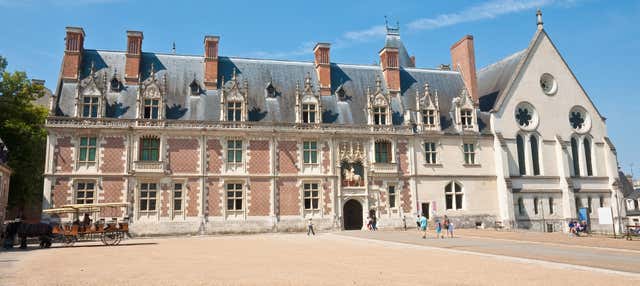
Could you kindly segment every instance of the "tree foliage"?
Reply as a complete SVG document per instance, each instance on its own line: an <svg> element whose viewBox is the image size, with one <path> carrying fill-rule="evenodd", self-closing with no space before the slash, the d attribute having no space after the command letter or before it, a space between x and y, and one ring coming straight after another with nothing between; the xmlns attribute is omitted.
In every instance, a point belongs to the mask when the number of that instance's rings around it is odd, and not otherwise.
<svg viewBox="0 0 640 286"><path fill-rule="evenodd" d="M44 95L44 86L32 84L25 72L10 72L6 71L7 60L0 56L0 136L9 150L9 158L8 165L13 171L10 184L9 206L23 209L31 204L40 202L43 188L43 175L45 155L46 131L43 126L48 113L47 109L32 102Z"/></svg>

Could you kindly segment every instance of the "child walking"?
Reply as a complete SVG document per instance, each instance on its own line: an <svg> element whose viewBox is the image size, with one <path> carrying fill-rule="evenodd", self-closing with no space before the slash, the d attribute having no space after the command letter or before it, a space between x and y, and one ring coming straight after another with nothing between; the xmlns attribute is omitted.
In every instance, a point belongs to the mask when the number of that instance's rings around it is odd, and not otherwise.
<svg viewBox="0 0 640 286"><path fill-rule="evenodd" d="M436 239L441 238L443 238L442 234L441 236L442 229L442 225L439 219L437 221L436 219L435 227L436 235Z"/></svg>

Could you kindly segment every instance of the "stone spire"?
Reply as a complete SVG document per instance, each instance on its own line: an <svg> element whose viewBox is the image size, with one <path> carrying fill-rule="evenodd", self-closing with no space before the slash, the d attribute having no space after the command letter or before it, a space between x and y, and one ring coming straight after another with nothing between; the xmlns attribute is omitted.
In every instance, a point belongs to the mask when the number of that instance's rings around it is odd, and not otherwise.
<svg viewBox="0 0 640 286"><path fill-rule="evenodd" d="M543 29L543 26L542 13L540 9L538 9L536 14L537 18L537 28L539 29Z"/></svg>

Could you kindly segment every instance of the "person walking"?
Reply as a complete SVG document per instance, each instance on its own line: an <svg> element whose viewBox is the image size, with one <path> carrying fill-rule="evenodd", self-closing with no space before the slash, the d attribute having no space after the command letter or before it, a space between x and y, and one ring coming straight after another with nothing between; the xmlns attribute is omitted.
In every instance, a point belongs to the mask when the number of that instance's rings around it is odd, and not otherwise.
<svg viewBox="0 0 640 286"><path fill-rule="evenodd" d="M447 226L447 235L451 238L455 237L454 236L453 232L454 230L454 224L451 222L449 222Z"/></svg>
<svg viewBox="0 0 640 286"><path fill-rule="evenodd" d="M307 235L309 236L310 233L315 236L314 227L314 225L312 221L312 218L309 218L308 223L308 228Z"/></svg>
<svg viewBox="0 0 640 286"><path fill-rule="evenodd" d="M406 217L403 213L402 218L403 226L403 230L405 231L407 230Z"/></svg>
<svg viewBox="0 0 640 286"><path fill-rule="evenodd" d="M435 225L436 239L443 238L441 234L442 228L442 224L438 218L435 223Z"/></svg>
<svg viewBox="0 0 640 286"><path fill-rule="evenodd" d="M417 229L420 233L421 229L421 217L418 213L416 221Z"/></svg>
<svg viewBox="0 0 640 286"><path fill-rule="evenodd" d="M420 228L422 232L423 235L422 236L423 239L426 239L427 231L427 219L423 214L419 219Z"/></svg>
<svg viewBox="0 0 640 286"><path fill-rule="evenodd" d="M377 231L377 220L376 216L373 216L371 220L371 224L372 228L373 231Z"/></svg>
<svg viewBox="0 0 640 286"><path fill-rule="evenodd" d="M449 227L450 222L449 218L445 215L444 217L443 226L444 230L447 231L447 235L444 236L447 237L448 237Z"/></svg>

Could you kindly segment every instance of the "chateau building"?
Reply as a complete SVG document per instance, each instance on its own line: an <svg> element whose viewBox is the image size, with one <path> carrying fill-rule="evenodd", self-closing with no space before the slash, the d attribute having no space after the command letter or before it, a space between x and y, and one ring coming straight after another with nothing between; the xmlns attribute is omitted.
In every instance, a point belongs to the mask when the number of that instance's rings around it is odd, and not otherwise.
<svg viewBox="0 0 640 286"><path fill-rule="evenodd" d="M48 136L43 208L95 202L131 202L129 209L103 215L131 218L131 231L140 235L156 234L285 231L302 229L311 217L319 228L360 229L367 216L376 216L380 227L411 226L419 212L432 218L447 215L459 227L502 225L506 227L563 230L568 220L577 218L577 208L614 207L614 213L620 213L614 195L619 193L616 152L607 135L605 121L547 35L539 12L536 32L527 48L476 72L473 37L467 35L451 47L452 64L438 69L418 68L400 38L399 29L387 27L386 41L379 53L380 65L338 64L330 61L330 43L318 43L313 50L314 62L284 61L219 56L220 37L204 36L203 55L184 55L143 52L143 32L127 31L127 51L85 50L83 28L69 27L66 31L66 45L59 83L51 101L52 116L47 119ZM596 210L591 215L592 229L611 230L599 225Z"/></svg>

